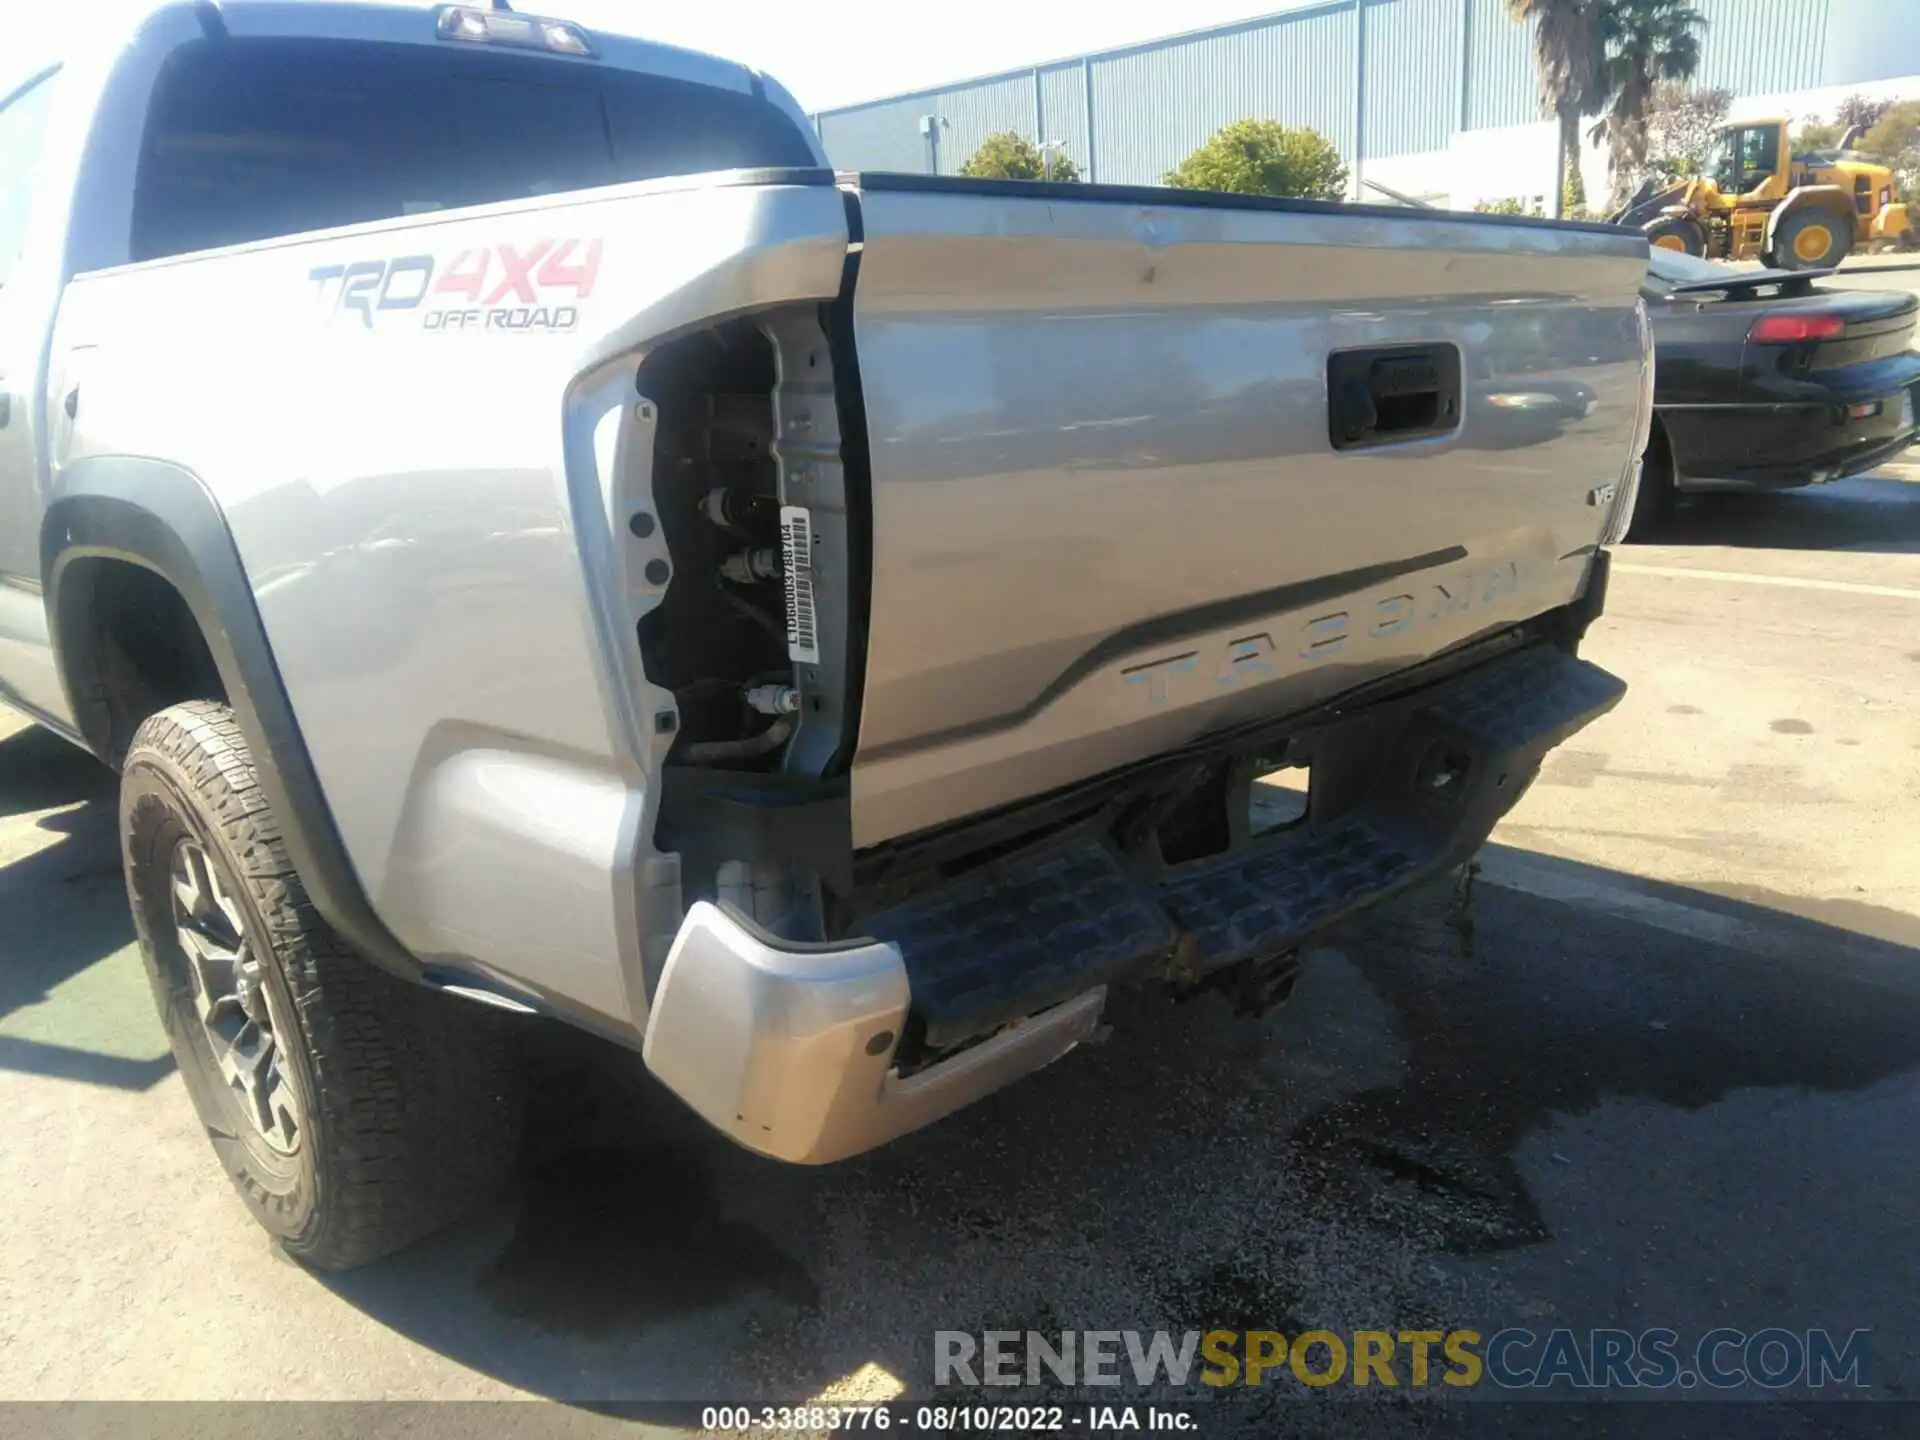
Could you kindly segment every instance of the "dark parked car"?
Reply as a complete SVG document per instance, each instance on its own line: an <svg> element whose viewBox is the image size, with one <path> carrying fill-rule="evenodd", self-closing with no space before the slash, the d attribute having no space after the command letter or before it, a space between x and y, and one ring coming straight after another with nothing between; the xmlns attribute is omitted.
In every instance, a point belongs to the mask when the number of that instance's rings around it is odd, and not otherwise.
<svg viewBox="0 0 1920 1440"><path fill-rule="evenodd" d="M1683 494L1775 490L1820 483L1869 469L1907 447L1916 438L1915 393L1920 384L1920 355L1909 349L1920 300L1905 291L1876 292L1822 288L1817 282L1831 271L1747 270L1655 248L1643 290L1652 320L1656 347L1655 417L1632 526L1644 534Z"/></svg>

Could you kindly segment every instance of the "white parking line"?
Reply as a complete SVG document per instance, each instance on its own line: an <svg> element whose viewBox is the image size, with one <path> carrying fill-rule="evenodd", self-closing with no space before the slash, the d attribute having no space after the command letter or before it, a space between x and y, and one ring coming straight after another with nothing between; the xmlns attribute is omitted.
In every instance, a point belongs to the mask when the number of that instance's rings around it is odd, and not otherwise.
<svg viewBox="0 0 1920 1440"><path fill-rule="evenodd" d="M1732 916L1651 895L1623 884L1586 878L1561 865L1496 850L1485 850L1478 856L1479 881L1547 899L1607 913L1688 938L1784 960L1804 958L1805 942L1775 934Z"/></svg>
<svg viewBox="0 0 1920 1440"><path fill-rule="evenodd" d="M1478 879L1483 883L1604 914L1709 945L1733 955L1798 965L1814 964L1865 982L1910 994L1920 989L1920 971L1902 953L1897 941L1836 929L1823 921L1806 930L1804 918L1782 911L1777 926L1651 894L1634 886L1628 878L1580 873L1582 867L1543 856L1491 846L1477 855Z"/></svg>
<svg viewBox="0 0 1920 1440"><path fill-rule="evenodd" d="M1695 579L1908 599L1920 601L1920 589L1813 578L1627 563L1613 565L1614 572L1646 574L1674 578Z"/></svg>

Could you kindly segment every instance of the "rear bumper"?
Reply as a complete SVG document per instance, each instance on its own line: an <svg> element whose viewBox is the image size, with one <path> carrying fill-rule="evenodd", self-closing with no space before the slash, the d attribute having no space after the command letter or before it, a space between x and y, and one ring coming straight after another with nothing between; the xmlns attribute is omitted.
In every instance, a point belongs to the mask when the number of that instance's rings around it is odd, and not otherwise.
<svg viewBox="0 0 1920 1440"><path fill-rule="evenodd" d="M1786 489L1827 482L1871 469L1912 445L1917 433L1912 404L1913 384L1892 386L1872 395L1818 404L1659 409L1674 447L1678 489L1688 492ZM1849 405L1878 406L1870 415L1848 416Z"/></svg>
<svg viewBox="0 0 1920 1440"><path fill-rule="evenodd" d="M863 922L866 938L804 948L767 937L731 911L702 901L692 908L664 964L643 1052L649 1068L698 1113L746 1147L789 1162L822 1163L852 1155L937 1119L1060 1057L1094 1029L1110 982L1155 976L1188 983L1247 960L1284 953L1321 928L1467 856L1514 803L1547 751L1615 705L1626 688L1611 675L1546 644L1508 651L1425 689L1362 705L1281 738L1288 755L1314 767L1309 816L1300 825L1189 863L1167 867L1123 846L1121 827L1088 823L975 870ZM912 1035L924 1066L905 1074L903 1040ZM1276 735L1260 735L1259 752L1272 755Z"/></svg>
<svg viewBox="0 0 1920 1440"><path fill-rule="evenodd" d="M864 1151L931 1122L1060 1057L1091 1033L1104 1003L1105 990L1094 989L935 1065L902 1077L893 1058L909 1017L910 985L900 949L890 943L863 941L804 949L783 948L730 911L704 901L693 905L665 964L642 1050L647 1067L707 1121L749 1149L792 1163L822 1164Z"/></svg>

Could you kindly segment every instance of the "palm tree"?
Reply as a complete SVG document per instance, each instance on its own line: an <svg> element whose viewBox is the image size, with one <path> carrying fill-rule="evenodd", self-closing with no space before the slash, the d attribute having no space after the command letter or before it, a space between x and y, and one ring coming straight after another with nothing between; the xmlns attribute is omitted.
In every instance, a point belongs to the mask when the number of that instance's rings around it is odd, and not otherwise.
<svg viewBox="0 0 1920 1440"><path fill-rule="evenodd" d="M1594 130L1594 137L1608 140L1614 204L1620 202L1644 169L1648 150L1647 110L1657 84L1663 81L1681 82L1692 78L1700 62L1699 30L1706 22L1701 13L1682 0L1607 0L1601 21L1607 52L1604 74L1606 113Z"/></svg>
<svg viewBox="0 0 1920 1440"><path fill-rule="evenodd" d="M1596 114L1604 102L1607 55L1604 15L1608 0L1507 0L1509 12L1517 22L1536 21L1534 44L1541 102L1556 115L1559 127L1559 175L1555 190L1555 216L1564 215L1569 174L1578 175L1581 116Z"/></svg>

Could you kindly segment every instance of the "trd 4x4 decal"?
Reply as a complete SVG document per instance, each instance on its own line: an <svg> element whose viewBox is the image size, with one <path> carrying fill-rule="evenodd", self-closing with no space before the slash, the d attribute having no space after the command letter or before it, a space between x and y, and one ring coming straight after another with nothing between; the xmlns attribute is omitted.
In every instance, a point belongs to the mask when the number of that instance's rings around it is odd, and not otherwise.
<svg viewBox="0 0 1920 1440"><path fill-rule="evenodd" d="M316 267L308 274L330 315L355 314L369 330L388 312L417 313L422 328L434 331L567 331L578 325L577 303L559 303L563 293L576 302L590 298L603 254L601 240L562 239L461 250L445 263L431 255L421 254Z"/></svg>

